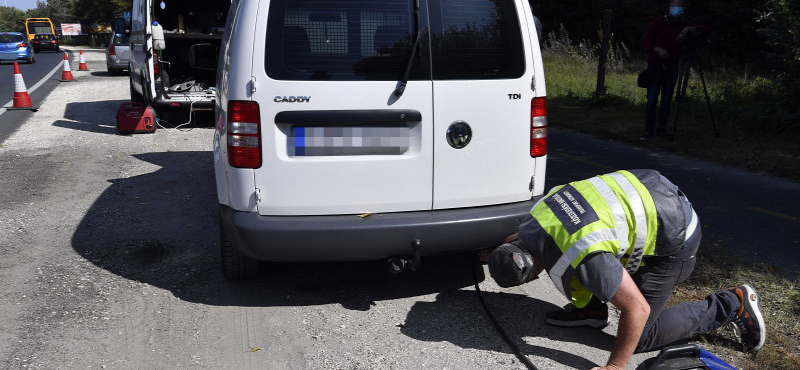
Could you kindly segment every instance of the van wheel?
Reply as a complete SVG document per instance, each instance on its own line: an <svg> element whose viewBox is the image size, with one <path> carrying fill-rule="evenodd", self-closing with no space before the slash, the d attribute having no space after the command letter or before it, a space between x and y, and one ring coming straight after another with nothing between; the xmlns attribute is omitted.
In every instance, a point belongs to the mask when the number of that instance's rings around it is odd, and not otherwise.
<svg viewBox="0 0 800 370"><path fill-rule="evenodd" d="M131 101L134 102L139 102L139 103L143 102L143 96L135 90L132 79L129 79L130 91Z"/></svg>
<svg viewBox="0 0 800 370"><path fill-rule="evenodd" d="M233 280L238 280L252 278L258 276L259 265L259 261L253 259L245 256L238 252L227 239L224 234L222 226L220 224L220 236L221 254L223 275L227 278Z"/></svg>

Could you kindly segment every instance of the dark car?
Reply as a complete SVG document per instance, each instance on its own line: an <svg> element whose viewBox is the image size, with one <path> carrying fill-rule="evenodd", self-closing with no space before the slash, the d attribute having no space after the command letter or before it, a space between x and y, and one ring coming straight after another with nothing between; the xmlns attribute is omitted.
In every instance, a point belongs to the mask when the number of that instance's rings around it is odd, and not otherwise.
<svg viewBox="0 0 800 370"><path fill-rule="evenodd" d="M50 51L59 52L60 50L59 44L57 39L55 35L51 34L36 34L32 42L33 46L35 52L45 51Z"/></svg>

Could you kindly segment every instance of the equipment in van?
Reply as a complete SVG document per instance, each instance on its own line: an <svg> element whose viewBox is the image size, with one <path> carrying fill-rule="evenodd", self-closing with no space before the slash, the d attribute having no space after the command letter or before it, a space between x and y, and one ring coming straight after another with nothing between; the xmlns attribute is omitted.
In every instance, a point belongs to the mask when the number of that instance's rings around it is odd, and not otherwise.
<svg viewBox="0 0 800 370"><path fill-rule="evenodd" d="M140 102L151 107L157 112L167 109L187 109L191 112L213 110L217 63L221 46L222 34L231 3L229 0L133 0L131 16L130 49L130 85L131 101ZM195 84L187 84L191 80L195 80Z"/></svg>
<svg viewBox="0 0 800 370"><path fill-rule="evenodd" d="M156 50L164 50L166 47L166 43L164 37L164 31L162 26L158 22L154 22L152 27L153 47Z"/></svg>
<svg viewBox="0 0 800 370"><path fill-rule="evenodd" d="M156 112L150 107L137 102L126 102L121 105L117 112L117 129L120 134L153 133L156 129Z"/></svg>

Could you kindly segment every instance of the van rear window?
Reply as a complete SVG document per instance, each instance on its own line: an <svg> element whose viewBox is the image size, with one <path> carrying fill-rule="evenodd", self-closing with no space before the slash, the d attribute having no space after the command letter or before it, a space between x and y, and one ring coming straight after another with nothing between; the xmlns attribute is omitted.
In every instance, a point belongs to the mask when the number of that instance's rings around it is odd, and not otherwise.
<svg viewBox="0 0 800 370"><path fill-rule="evenodd" d="M378 2L371 0L272 0L270 5L265 66L269 77L280 80L400 80L410 55L416 28L414 12L414 0L385 0ZM410 76L410 80L445 79L491 79L520 77L525 70L521 33L513 0L420 0L420 43ZM432 58L428 50L433 50Z"/></svg>

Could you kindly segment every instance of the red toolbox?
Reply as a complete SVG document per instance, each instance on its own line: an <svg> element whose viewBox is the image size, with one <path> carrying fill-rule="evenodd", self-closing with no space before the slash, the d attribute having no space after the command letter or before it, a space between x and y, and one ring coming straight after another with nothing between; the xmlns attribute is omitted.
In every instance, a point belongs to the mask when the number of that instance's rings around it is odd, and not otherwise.
<svg viewBox="0 0 800 370"><path fill-rule="evenodd" d="M126 102L121 105L117 112L117 126L119 133L123 134L144 133L153 133L156 129L156 115L154 110L149 106L136 102Z"/></svg>

